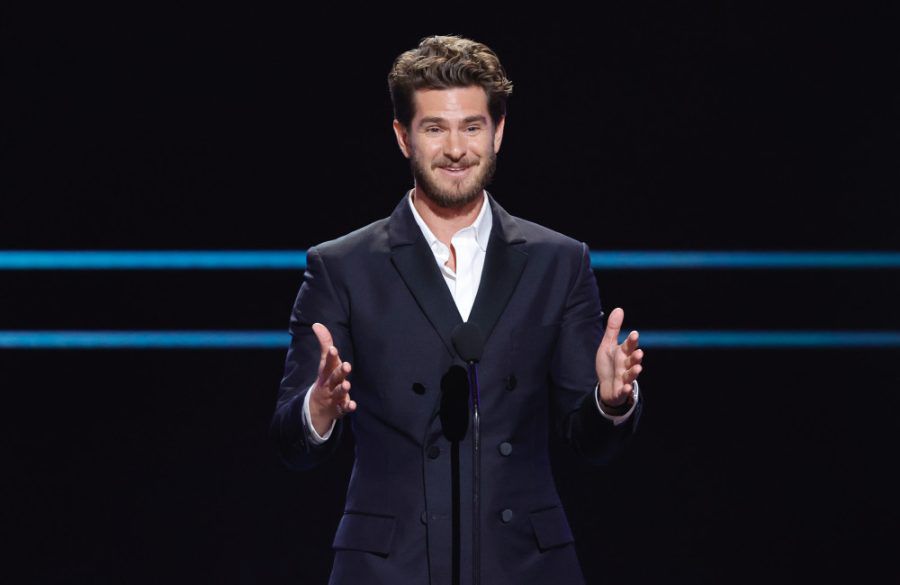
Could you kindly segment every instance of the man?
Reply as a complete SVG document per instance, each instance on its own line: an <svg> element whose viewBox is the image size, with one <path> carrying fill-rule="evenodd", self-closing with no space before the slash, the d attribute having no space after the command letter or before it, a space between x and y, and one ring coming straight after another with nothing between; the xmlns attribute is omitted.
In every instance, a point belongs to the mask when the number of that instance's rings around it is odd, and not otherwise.
<svg viewBox="0 0 900 585"><path fill-rule="evenodd" d="M401 152L409 159L416 185L401 200L391 216L308 250L308 266L290 318L291 341L271 430L284 460L292 468L307 469L325 461L335 450L348 414L356 440L356 454L343 516L333 542L335 554L331 583L411 583L450 584L452 539L451 444L441 432L441 380L452 366L462 364L451 339L453 328L464 321L476 324L486 338L478 372L481 393L481 583L583 583L572 537L553 479L547 450L551 425L584 459L599 464L611 458L634 432L642 405L636 383L643 355L634 330L621 345L616 342L625 313L619 307L610 314L604 336L600 300L586 245L531 222L510 216L485 189L493 174L505 124L505 104L512 87L495 54L485 45L455 36L433 36L398 57L388 78L395 114L393 126ZM461 497L460 582L472 582L472 500ZM472 494L472 432L459 443L460 495Z"/></svg>

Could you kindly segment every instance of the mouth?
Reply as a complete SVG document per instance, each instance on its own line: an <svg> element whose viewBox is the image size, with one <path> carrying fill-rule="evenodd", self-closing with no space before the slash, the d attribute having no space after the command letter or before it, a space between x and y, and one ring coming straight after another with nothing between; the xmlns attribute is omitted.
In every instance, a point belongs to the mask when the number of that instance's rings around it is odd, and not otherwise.
<svg viewBox="0 0 900 585"><path fill-rule="evenodd" d="M470 167L441 167L441 170L445 173L450 176L457 177L463 176L468 173Z"/></svg>

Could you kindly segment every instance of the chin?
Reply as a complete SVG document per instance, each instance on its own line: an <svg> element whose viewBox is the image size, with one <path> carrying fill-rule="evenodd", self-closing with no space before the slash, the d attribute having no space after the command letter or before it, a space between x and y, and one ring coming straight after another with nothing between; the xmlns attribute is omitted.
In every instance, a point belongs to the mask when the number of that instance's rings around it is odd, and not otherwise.
<svg viewBox="0 0 900 585"><path fill-rule="evenodd" d="M426 171L422 174L416 174L414 166L414 174L417 183L431 201L441 208L450 209L458 209L463 207L482 196L483 184L474 189L472 185L479 185L478 177L467 177L461 182L448 181L439 170L431 171Z"/></svg>
<svg viewBox="0 0 900 585"><path fill-rule="evenodd" d="M456 194L450 197L445 197L443 193L437 196L432 196L432 200L441 207L454 209L463 207L468 204L478 199L481 195L481 190L479 190L471 196L464 196Z"/></svg>

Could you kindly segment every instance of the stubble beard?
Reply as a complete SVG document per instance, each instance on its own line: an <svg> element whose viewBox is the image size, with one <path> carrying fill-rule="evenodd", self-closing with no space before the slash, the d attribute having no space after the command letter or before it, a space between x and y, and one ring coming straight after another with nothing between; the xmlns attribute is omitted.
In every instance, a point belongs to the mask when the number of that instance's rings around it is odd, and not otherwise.
<svg viewBox="0 0 900 585"><path fill-rule="evenodd" d="M462 208L481 197L484 189L492 181L496 168L496 153L491 149L486 160L482 158L482 163L470 169L472 176L458 182L454 182L448 178L448 182L438 183L434 178L435 174L444 172L438 166L432 169L434 174L430 173L425 165L420 165L414 149L410 158L410 166L418 188L439 207L450 209ZM449 183L449 188L444 186Z"/></svg>

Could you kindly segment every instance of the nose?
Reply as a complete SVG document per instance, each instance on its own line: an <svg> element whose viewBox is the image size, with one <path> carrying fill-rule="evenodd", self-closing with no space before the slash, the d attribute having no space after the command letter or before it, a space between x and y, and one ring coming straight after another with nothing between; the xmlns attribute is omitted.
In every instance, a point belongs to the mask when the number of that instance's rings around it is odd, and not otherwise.
<svg viewBox="0 0 900 585"><path fill-rule="evenodd" d="M455 162L460 160L466 153L467 147L466 142L467 138L458 130L453 129L447 133L447 138L444 144L444 154L450 159Z"/></svg>

